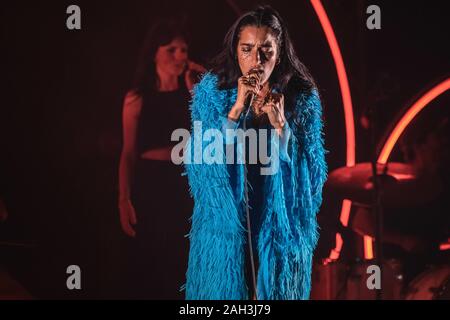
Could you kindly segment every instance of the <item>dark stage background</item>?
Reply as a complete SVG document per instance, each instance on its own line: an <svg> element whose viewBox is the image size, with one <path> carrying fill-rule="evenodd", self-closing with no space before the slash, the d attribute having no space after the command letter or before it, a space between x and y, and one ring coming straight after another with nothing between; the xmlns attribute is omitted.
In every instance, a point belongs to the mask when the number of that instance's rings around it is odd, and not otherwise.
<svg viewBox="0 0 450 320"><path fill-rule="evenodd" d="M6 2L2 4L2 68L3 84L0 123L0 170L1 192L10 214L8 220L0 224L0 240L21 245L0 245L0 263L36 298L124 298L116 281L121 277L126 237L121 233L117 207L117 174L121 143L121 116L122 102L134 72L137 55L145 33L155 17L176 13L188 16L191 37L190 57L202 65L217 52L227 29L237 17L237 9L245 11L254 7L259 1L236 1L238 8L233 8L228 1L172 1L159 2L147 1L76 1L38 2L34 1ZM367 131L359 125L359 118L375 103L380 117L377 140L381 138L393 117L419 93L447 75L450 68L450 55L447 1L402 1L324 0L323 4L335 29L347 70L354 106L357 143L357 162L369 161L370 147ZM326 133L327 160L331 170L345 165L345 132L342 104L336 72L330 51L318 19L309 1L265 1L276 8L285 19L299 55L317 81L323 98ZM72 264L80 265L82 272L82 290L69 291L66 287L66 267ZM382 30L367 30L365 8L371 4L379 5L382 12ZM72 3L81 7L82 29L75 31L66 30L66 9ZM323 228L317 256L326 256L334 244L334 229ZM338 220L338 202L335 208L329 219ZM446 99L448 106L448 93L439 99Z"/></svg>

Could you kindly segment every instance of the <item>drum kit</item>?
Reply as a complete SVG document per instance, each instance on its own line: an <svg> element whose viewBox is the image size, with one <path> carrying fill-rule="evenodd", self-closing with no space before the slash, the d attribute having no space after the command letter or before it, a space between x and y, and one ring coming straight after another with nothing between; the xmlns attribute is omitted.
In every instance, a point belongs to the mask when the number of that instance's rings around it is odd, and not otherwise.
<svg viewBox="0 0 450 320"><path fill-rule="evenodd" d="M384 247L393 244L402 248L403 252L412 252L415 248L420 247L420 236L412 242L410 236L399 232L394 236L376 223L383 223L383 219L376 219L377 212L373 210L374 192L375 184L378 183L379 203L383 210L383 216L400 209L404 212L421 205L425 205L436 198L442 187L435 179L428 179L420 175L411 164L394 162L384 164L361 163L351 167L338 168L330 173L325 188L342 199L351 200L353 205L347 229L357 237L364 236L369 236L375 239L375 245ZM450 299L450 260L448 256L450 243L440 245L441 251L436 254L444 255L444 259L429 261L424 262L422 269L418 270L409 278L403 273L409 264L418 264L415 259L406 259L401 254L397 257L376 256L384 251L376 249L375 254L375 260L365 260L356 254L347 262L335 261L330 264L335 266L319 265L315 268L316 277L322 277L320 287L328 281L327 287L334 287L333 293L327 296L315 297L321 299L365 299L426 300ZM382 276L380 294L368 289L366 283L368 275L366 271L368 266L373 264L380 265ZM374 172L377 176L376 183L373 178Z"/></svg>

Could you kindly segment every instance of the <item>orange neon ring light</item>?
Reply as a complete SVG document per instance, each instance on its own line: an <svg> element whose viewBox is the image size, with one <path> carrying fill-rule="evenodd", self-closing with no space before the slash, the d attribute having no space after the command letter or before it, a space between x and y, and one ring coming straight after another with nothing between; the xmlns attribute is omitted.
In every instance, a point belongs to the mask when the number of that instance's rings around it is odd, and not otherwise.
<svg viewBox="0 0 450 320"><path fill-rule="evenodd" d="M345 125L346 131L346 166L350 167L355 165L355 134L353 110L349 84L345 67L340 49L334 32L325 10L320 0L311 0L311 3L318 17L324 32L331 51L336 68L339 82L344 110ZM351 205L351 200L343 200L340 216L340 220L343 225L347 227ZM339 258L339 254L343 245L343 241L341 236L338 232L336 235L336 246L332 251L329 258L325 261L335 260Z"/></svg>

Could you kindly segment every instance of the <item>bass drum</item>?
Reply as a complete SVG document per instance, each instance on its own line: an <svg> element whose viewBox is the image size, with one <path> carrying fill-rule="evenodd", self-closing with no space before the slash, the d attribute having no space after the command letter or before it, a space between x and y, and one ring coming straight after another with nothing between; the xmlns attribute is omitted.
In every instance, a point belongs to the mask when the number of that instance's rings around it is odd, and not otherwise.
<svg viewBox="0 0 450 320"><path fill-rule="evenodd" d="M433 266L426 271L420 274L414 279L411 282L406 292L405 300L450 300L450 266Z"/></svg>

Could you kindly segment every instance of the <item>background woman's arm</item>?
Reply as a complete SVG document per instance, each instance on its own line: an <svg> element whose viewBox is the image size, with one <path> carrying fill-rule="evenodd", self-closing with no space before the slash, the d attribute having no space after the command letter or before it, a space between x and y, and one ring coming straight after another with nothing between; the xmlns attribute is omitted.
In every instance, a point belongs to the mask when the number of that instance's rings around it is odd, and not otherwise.
<svg viewBox="0 0 450 320"><path fill-rule="evenodd" d="M137 154L137 148L136 146L138 122L142 106L142 98L132 92L128 92L125 98L123 109L123 145L120 159L119 170L119 205L121 226L124 232L128 235L133 237L135 236L135 232L131 225L137 222L135 211L131 201L131 187Z"/></svg>

